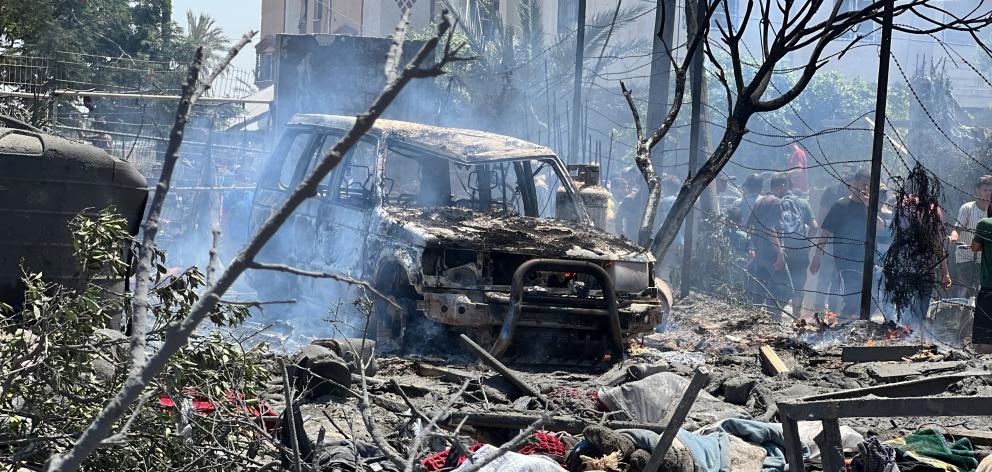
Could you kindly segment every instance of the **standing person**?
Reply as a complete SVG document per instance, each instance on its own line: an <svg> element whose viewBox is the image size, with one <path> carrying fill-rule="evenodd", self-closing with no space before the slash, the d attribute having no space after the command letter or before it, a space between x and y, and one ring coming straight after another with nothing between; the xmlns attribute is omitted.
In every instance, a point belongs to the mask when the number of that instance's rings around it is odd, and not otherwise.
<svg viewBox="0 0 992 472"><path fill-rule="evenodd" d="M742 193L730 185L730 182L734 180L733 177L722 172L718 174L716 181L716 188L720 205L721 211L725 212L736 204L737 201L744 197Z"/></svg>
<svg viewBox="0 0 992 472"><path fill-rule="evenodd" d="M798 144L793 144L793 151L788 161L790 169L787 175L790 175L794 192L802 194L807 194L810 190L807 163L807 155L804 149Z"/></svg>
<svg viewBox="0 0 992 472"><path fill-rule="evenodd" d="M820 268L822 254L828 249L834 259L834 263L841 280L841 289L832 291L842 293L842 306L838 313L848 318L856 318L860 311L860 294L861 290L868 209L868 189L870 182L870 173L866 170L859 170L855 174L849 189L849 195L836 201L829 209L822 223L820 233L816 244L817 248L810 264L810 272L816 275ZM884 231L884 223L880 218L876 218L877 231ZM823 247L828 240L830 244L828 248Z"/></svg>
<svg viewBox="0 0 992 472"><path fill-rule="evenodd" d="M632 241L637 241L641 220L646 202L646 191L641 191L643 179L636 168L631 167L624 172L619 178L624 184L616 184L622 188L623 194L614 193L615 197L619 202L616 219L616 230L618 234ZM632 180L640 177L640 181Z"/></svg>
<svg viewBox="0 0 992 472"><path fill-rule="evenodd" d="M812 271L810 272L817 275L814 296L814 310L824 311L829 307L834 310L838 310L841 303L840 277L835 266L835 259L832 252L827 252L822 258L819 272ZM818 212L818 221L823 222L827 213L834 203L848 195L849 191L846 182L852 181L854 177L854 171L850 169L843 169L840 174L841 181L825 188L820 196ZM820 252L826 248L820 247Z"/></svg>
<svg viewBox="0 0 992 472"><path fill-rule="evenodd" d="M782 200L774 195L766 195L757 199L747 224L752 235L751 242L755 256L748 265L750 293L753 302L776 307L773 311L773 321L780 321L784 306L790 302L793 295L792 279L786 262L785 249L779 231L783 210Z"/></svg>
<svg viewBox="0 0 992 472"><path fill-rule="evenodd" d="M981 253L980 276L980 288L976 297L972 337L972 343L977 354L992 354L992 215L986 212L986 218L980 220L976 225L970 248L974 253Z"/></svg>
<svg viewBox="0 0 992 472"><path fill-rule="evenodd" d="M784 173L776 173L769 180L770 193L782 200L782 215L780 227L781 238L785 251L785 258L791 277L794 293L791 301L793 316L799 316L803 301L808 268L810 264L809 251L811 245L807 236L810 231L815 231L818 227L812 208L808 200L794 193L791 175Z"/></svg>
<svg viewBox="0 0 992 472"><path fill-rule="evenodd" d="M611 233L618 236L622 236L626 234L624 229L626 215L621 214L622 205L629 194L629 186L626 181L621 175L610 179L609 185L609 189L611 197L608 204L608 224Z"/></svg>
<svg viewBox="0 0 992 472"><path fill-rule="evenodd" d="M746 223L749 221L752 211L756 204L757 199L760 197L763 185L763 180L760 174L755 173L748 176L745 180L742 187L743 193L742 198L737 201L735 205L740 208L742 220Z"/></svg>
<svg viewBox="0 0 992 472"><path fill-rule="evenodd" d="M983 254L971 251L970 247L974 237L974 231L978 222L986 216L992 194L992 175L983 175L976 184L976 200L965 203L960 207L957 218L957 223L949 238L951 242L956 244L955 259L958 286L955 296L963 298L969 298L975 296L979 282L979 270Z"/></svg>

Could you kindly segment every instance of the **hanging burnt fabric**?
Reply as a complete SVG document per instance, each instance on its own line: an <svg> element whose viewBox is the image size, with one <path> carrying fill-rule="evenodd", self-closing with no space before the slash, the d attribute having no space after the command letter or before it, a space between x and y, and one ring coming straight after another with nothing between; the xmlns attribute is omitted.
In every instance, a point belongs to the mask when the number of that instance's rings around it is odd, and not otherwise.
<svg viewBox="0 0 992 472"><path fill-rule="evenodd" d="M944 229L939 205L942 194L941 183L918 162L906 178L893 177L897 192L893 218L891 226L892 242L883 259L884 287L885 297L901 312L910 308L911 304L922 299L928 300L937 282L935 273L946 255L944 245Z"/></svg>

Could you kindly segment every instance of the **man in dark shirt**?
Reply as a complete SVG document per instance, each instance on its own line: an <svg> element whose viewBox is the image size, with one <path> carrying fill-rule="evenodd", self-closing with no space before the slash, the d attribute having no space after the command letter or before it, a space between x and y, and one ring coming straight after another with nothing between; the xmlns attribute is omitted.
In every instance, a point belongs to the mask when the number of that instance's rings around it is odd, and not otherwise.
<svg viewBox="0 0 992 472"><path fill-rule="evenodd" d="M842 306L838 313L849 318L857 317L860 310L860 295L862 280L867 217L868 217L868 188L870 181L870 175L867 170L860 170L855 174L849 189L849 195L836 201L829 209L821 225L821 231L816 243L817 247L810 265L810 273L815 274L819 271L822 254L827 250L834 258L835 265L841 279ZM884 222L879 218L875 218L879 233L884 230ZM829 248L825 245L829 241Z"/></svg>
<svg viewBox="0 0 992 472"><path fill-rule="evenodd" d="M973 252L981 253L980 270L980 288L977 294L972 336L972 343L977 354L992 354L992 218L986 217L977 223L970 247ZM987 216L992 212L991 207Z"/></svg>

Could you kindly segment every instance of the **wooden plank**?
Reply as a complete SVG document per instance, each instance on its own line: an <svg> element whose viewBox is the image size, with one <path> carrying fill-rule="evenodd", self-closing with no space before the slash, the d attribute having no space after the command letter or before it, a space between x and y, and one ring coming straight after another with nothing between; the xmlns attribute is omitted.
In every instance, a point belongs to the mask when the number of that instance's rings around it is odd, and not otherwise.
<svg viewBox="0 0 992 472"><path fill-rule="evenodd" d="M511 412L466 413L462 412L455 412L449 414L444 422L452 427L458 424L464 419L466 425L481 428L508 429L525 429L541 417L539 415ZM600 424L598 421L564 417L552 417L543 423L542 429L549 431L560 431L572 434L581 434L585 427L594 424ZM626 421L612 420L602 424L611 429L643 429L653 431L660 434L664 431L664 427L657 424L649 424ZM437 412L427 412L427 416L434 417Z"/></svg>
<svg viewBox="0 0 992 472"><path fill-rule="evenodd" d="M868 368L869 375L881 381L889 382L903 380L910 377L933 374L962 369L966 366L963 361L950 361L948 362L931 362L909 363L881 363L873 365Z"/></svg>
<svg viewBox="0 0 992 472"><path fill-rule="evenodd" d="M709 380L709 370L704 366L698 366L695 371L692 379L680 399L669 408L666 414L666 418L663 422L665 426L658 443L655 447L647 464L643 470L647 472L657 472L664 458L686 418L700 391Z"/></svg>
<svg viewBox="0 0 992 472"><path fill-rule="evenodd" d="M899 361L915 355L921 351L934 352L934 346L930 345L899 345L895 346L844 346L842 349L842 361L853 363L885 361Z"/></svg>
<svg viewBox="0 0 992 472"><path fill-rule="evenodd" d="M766 374L773 376L784 374L788 374L790 370L774 350L769 345L762 345L759 349L759 356L761 360L762 366Z"/></svg>
<svg viewBox="0 0 992 472"><path fill-rule="evenodd" d="M492 356L484 349L464 334L461 334L460 337L464 343L478 355L482 361L495 370L524 393L537 399L542 405L547 406L548 402L545 396L539 391L528 384L511 370Z"/></svg>
<svg viewBox="0 0 992 472"><path fill-rule="evenodd" d="M796 403L783 403L779 405L780 413L788 416L795 420L815 420L857 417L917 417L940 416L992 416L992 397L916 397L910 398L902 397L900 398L879 398L830 400Z"/></svg>
<svg viewBox="0 0 992 472"><path fill-rule="evenodd" d="M824 472L843 472L845 468L843 445L838 420L834 419L825 419L821 421L823 428L821 432L815 439L820 449L821 458Z"/></svg>
<svg viewBox="0 0 992 472"><path fill-rule="evenodd" d="M803 447L798 431L798 422L787 414L787 405L779 405L784 441L786 459L789 466L789 471L800 471L804 470Z"/></svg>
<svg viewBox="0 0 992 472"><path fill-rule="evenodd" d="M970 439L973 445L984 446L992 446L992 432L988 431L981 431L969 430L961 428L947 428L945 434L949 435L956 439L962 437L966 437Z"/></svg>
<svg viewBox="0 0 992 472"><path fill-rule="evenodd" d="M857 398L872 395L880 397L916 397L934 395L944 393L949 385L969 377L983 377L992 376L992 372L974 372L967 372L948 374L869 387L844 390L803 398L802 401L807 402L820 400Z"/></svg>
<svg viewBox="0 0 992 472"><path fill-rule="evenodd" d="M417 374L423 377L437 377L448 382L461 383L467 380L475 380L477 377L468 372L463 370L436 366L419 362L414 363L414 369Z"/></svg>

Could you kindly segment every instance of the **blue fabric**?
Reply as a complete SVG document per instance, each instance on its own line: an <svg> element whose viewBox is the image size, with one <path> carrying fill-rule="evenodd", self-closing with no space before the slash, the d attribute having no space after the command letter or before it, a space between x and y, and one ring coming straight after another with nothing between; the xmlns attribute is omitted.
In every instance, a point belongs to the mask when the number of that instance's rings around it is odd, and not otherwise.
<svg viewBox="0 0 992 472"><path fill-rule="evenodd" d="M738 437L749 443L763 447L767 453L763 466L762 472L781 472L789 470L785 456L785 441L781 424L733 418L722 421L716 425L718 429ZM803 445L803 458L808 458L810 453L808 447Z"/></svg>
<svg viewBox="0 0 992 472"><path fill-rule="evenodd" d="M686 445L692 455L696 471L705 472L730 472L730 448L729 437L724 433L713 433L706 435L699 435L680 429L677 438ZM653 451L660 439L660 435L652 431L640 429L622 429L616 431L630 437L634 442L637 448Z"/></svg>
<svg viewBox="0 0 992 472"><path fill-rule="evenodd" d="M723 433L712 433L705 436L691 433L680 429L677 437L689 448L695 462L695 470L709 472L730 472L730 448L729 437Z"/></svg>

